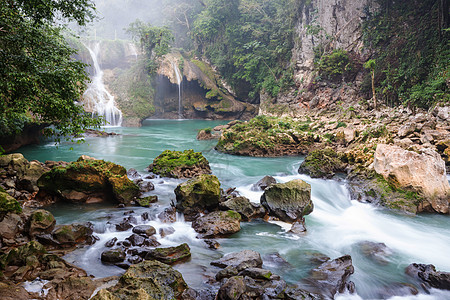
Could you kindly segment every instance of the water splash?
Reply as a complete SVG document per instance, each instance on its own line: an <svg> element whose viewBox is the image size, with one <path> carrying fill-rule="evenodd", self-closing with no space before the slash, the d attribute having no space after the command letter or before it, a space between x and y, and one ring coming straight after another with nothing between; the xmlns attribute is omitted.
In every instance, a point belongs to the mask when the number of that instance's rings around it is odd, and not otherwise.
<svg viewBox="0 0 450 300"><path fill-rule="evenodd" d="M172 63L172 67L173 67L175 73L175 77L177 81L178 89L178 118L181 119L182 119L182 101L181 90L182 78L181 73L176 63Z"/></svg>
<svg viewBox="0 0 450 300"><path fill-rule="evenodd" d="M118 127L122 125L122 112L115 105L114 97L107 90L103 81L103 72L100 67L98 60L98 58L100 51L100 43L96 43L93 50L85 44L84 46L88 49L94 64L95 73L91 80L92 80L84 94L85 102L85 106L88 111L92 111L92 116L103 116L105 123L104 125Z"/></svg>

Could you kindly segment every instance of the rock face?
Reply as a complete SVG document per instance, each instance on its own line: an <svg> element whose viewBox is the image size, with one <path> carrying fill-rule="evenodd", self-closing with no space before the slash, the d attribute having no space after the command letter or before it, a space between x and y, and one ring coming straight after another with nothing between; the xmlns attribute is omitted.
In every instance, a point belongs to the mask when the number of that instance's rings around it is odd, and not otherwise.
<svg viewBox="0 0 450 300"><path fill-rule="evenodd" d="M40 191L36 198L44 199L49 196L68 201L74 202L91 203L106 200L114 200L121 203L130 204L139 193L139 187L127 177L125 168L119 165L101 160L86 159L80 158L77 162L73 162L64 167L57 167L42 175L38 182Z"/></svg>
<svg viewBox="0 0 450 300"><path fill-rule="evenodd" d="M218 207L220 198L220 182L216 176L203 174L196 178L194 178L177 186L175 192L177 201L176 206L177 210L185 213L189 213L207 210L212 210Z"/></svg>
<svg viewBox="0 0 450 300"><path fill-rule="evenodd" d="M224 236L232 234L238 232L240 229L240 223L241 217L239 213L230 210L228 211L218 211L212 212L208 214L197 218L192 224L192 226L196 232L197 232L204 238L210 238Z"/></svg>
<svg viewBox="0 0 450 300"><path fill-rule="evenodd" d="M179 178L191 178L196 177L202 174L210 174L211 170L208 162L201 152L195 152L191 149L183 152L177 151L166 150L161 154L155 158L152 164L148 168L149 171L164 177Z"/></svg>
<svg viewBox="0 0 450 300"><path fill-rule="evenodd" d="M307 183L299 179L298 179L285 183L275 184L267 188L261 198L261 204L265 207L269 214L280 219L281 220L287 222L292 223L300 219L304 216L312 212L313 208L313 204L311 200L311 186Z"/></svg>
<svg viewBox="0 0 450 300"><path fill-rule="evenodd" d="M377 147L374 158L374 168L376 172L382 176L393 185L399 187L416 192L423 197L423 201L418 204L418 212L427 211L434 211L445 214L449 213L450 187L446 175L445 163L441 158L438 153L430 149L423 149L421 154L414 152L405 150L397 146L392 146L380 144Z"/></svg>
<svg viewBox="0 0 450 300"><path fill-rule="evenodd" d="M425 283L428 287L432 287L434 288L450 290L450 272L444 272L436 271L435 266L431 265L419 264L413 263L406 268L405 273Z"/></svg>
<svg viewBox="0 0 450 300"><path fill-rule="evenodd" d="M145 261L135 265L131 265L127 271L120 279L118 284L111 288L101 290L97 295L92 298L93 300L132 299L180 299L183 292L188 287L181 274L167 265L157 261Z"/></svg>
<svg viewBox="0 0 450 300"><path fill-rule="evenodd" d="M313 292L318 292L328 297L333 298L336 293L342 293L346 291L354 292L354 282L346 282L349 276L354 273L354 268L352 264L351 256L347 255L324 263L311 271L311 277L306 280L310 284L313 289Z"/></svg>

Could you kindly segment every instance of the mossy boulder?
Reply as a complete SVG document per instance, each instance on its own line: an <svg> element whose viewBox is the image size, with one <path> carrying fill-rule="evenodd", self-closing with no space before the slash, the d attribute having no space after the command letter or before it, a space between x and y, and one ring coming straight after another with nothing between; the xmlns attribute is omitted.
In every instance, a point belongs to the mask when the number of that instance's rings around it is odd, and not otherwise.
<svg viewBox="0 0 450 300"><path fill-rule="evenodd" d="M17 213L21 213L22 212L22 208L20 204L16 199L12 197L7 193L0 187L0 220L4 218L2 217L5 215L9 212Z"/></svg>
<svg viewBox="0 0 450 300"><path fill-rule="evenodd" d="M0 270L4 270L6 266L30 266L30 267L39 265L39 258L43 256L43 255L47 253L43 245L36 241L31 241L26 244L16 248L11 249L9 252L1 256L0 257Z"/></svg>
<svg viewBox="0 0 450 300"><path fill-rule="evenodd" d="M206 238L211 238L218 237L227 236L240 231L240 227L241 215L234 211L228 210L230 211L215 211L207 214L203 216L197 218L192 224L192 226L196 232L200 234L201 237Z"/></svg>
<svg viewBox="0 0 450 300"><path fill-rule="evenodd" d="M76 245L76 244L90 241L93 231L93 224L89 223L80 224L76 223L68 225L58 225L52 233L53 238L59 245L66 246L64 245L71 246Z"/></svg>
<svg viewBox="0 0 450 300"><path fill-rule="evenodd" d="M211 170L208 162L201 152L194 152L192 149L181 152L182 151L176 151L166 150L154 159L153 163L148 168L149 171L164 177L179 178L190 178L198 176L202 174L210 174Z"/></svg>
<svg viewBox="0 0 450 300"><path fill-rule="evenodd" d="M54 217L50 212L45 210L40 209L33 212L30 218L29 231L30 236L34 236L37 234L46 234L52 232L56 223L56 221Z"/></svg>
<svg viewBox="0 0 450 300"><path fill-rule="evenodd" d="M313 211L313 203L311 199L311 186L302 180L297 179L284 183L280 183L269 186L261 197L260 203L267 209L269 215L276 217L285 222L292 223L303 218L306 215Z"/></svg>
<svg viewBox="0 0 450 300"><path fill-rule="evenodd" d="M240 214L242 219L245 221L249 221L254 218L262 218L265 214L265 209L259 204L250 202L248 198L240 196L241 197L235 197L221 203L220 204L220 209L230 210L234 211Z"/></svg>
<svg viewBox="0 0 450 300"><path fill-rule="evenodd" d="M339 154L331 148L327 147L328 148L315 150L310 152L300 166L298 172L302 174L306 174L313 178L331 178L338 172L344 172L346 167L346 163L342 161L342 160Z"/></svg>
<svg viewBox="0 0 450 300"><path fill-rule="evenodd" d="M92 300L117 299L180 299L182 294L188 287L183 278L180 272L176 271L170 266L154 260L142 262L131 266L127 271L120 279L117 285L112 288L101 290Z"/></svg>
<svg viewBox="0 0 450 300"><path fill-rule="evenodd" d="M87 203L96 202L104 200L114 200L121 203L130 204L139 193L139 187L127 177L125 168L116 164L102 160L88 159L81 158L77 161L64 166L55 167L50 171L43 174L38 181L38 186L40 190L37 198L42 198L49 194L66 201Z"/></svg>
<svg viewBox="0 0 450 300"><path fill-rule="evenodd" d="M181 245L174 247L160 248L150 249L147 253L145 257L146 260L157 260L163 263L171 265L176 263L181 262L188 260L191 256L190 247L185 243L181 244Z"/></svg>
<svg viewBox="0 0 450 300"><path fill-rule="evenodd" d="M196 212L207 210L211 211L218 207L220 199L220 182L216 176L204 174L189 180L177 186L175 192L177 201L176 206L177 210L187 213Z"/></svg>

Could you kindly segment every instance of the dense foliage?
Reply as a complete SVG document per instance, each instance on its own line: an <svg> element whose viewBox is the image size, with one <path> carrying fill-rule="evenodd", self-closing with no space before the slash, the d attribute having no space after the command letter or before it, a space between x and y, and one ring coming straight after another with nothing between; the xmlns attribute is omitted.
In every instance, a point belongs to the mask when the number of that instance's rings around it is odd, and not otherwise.
<svg viewBox="0 0 450 300"><path fill-rule="evenodd" d="M4 0L0 6L0 136L10 135L20 131L26 123L33 121L54 126L46 132L60 136L77 134L87 127L98 124L98 122L85 115L81 106L77 105L76 101L80 99L88 77L84 70L85 65L71 58L74 52L67 44L62 35L64 26L60 25L62 20L75 21L82 26L92 19L93 5L90 0L61 1L57 0Z"/></svg>
<svg viewBox="0 0 450 300"><path fill-rule="evenodd" d="M448 8L448 1L423 0L407 1L397 1L388 0L380 2L381 10L375 14L368 14L364 27L365 45L374 50L375 62L374 66L376 91L378 100L390 105L395 105L403 103L426 108L438 102L449 102L450 60L450 38ZM367 92L371 91L369 75L367 81Z"/></svg>
<svg viewBox="0 0 450 300"><path fill-rule="evenodd" d="M292 69L289 64L293 45L293 32L296 15L299 11L299 0L232 0L228 1L214 0L204 0L206 8L197 16L193 25L192 34L195 41L197 52L207 58L217 67L223 76L232 86L241 98L255 99L260 91L264 90L274 96L278 94L280 90L292 84Z"/></svg>
<svg viewBox="0 0 450 300"><path fill-rule="evenodd" d="M134 21L136 22L131 23L127 29L127 33L131 34L134 40L138 42L144 54L146 59L145 64L149 74L156 72L157 67L157 63L155 59L163 56L168 53L170 49L170 45L173 41L174 37L171 31L168 27L159 27L153 26L149 23L145 23L139 20Z"/></svg>

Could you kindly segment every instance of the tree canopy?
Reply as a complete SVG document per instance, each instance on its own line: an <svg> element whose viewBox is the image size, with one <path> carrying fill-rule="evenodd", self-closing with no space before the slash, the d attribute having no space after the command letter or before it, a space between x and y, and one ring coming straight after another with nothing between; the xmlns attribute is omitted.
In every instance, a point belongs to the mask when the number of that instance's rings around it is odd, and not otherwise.
<svg viewBox="0 0 450 300"><path fill-rule="evenodd" d="M64 25L62 21L71 21L84 25L94 17L94 5L91 0L75 0L71 1L55 0L4 0L0 7L0 136L10 135L20 131L27 122L34 122L53 126L47 129L47 134L54 134L58 137L77 134L87 127L98 125L98 121L91 118L77 102L81 98L86 82L89 78L85 70L85 64L72 58L75 51L69 47L63 36Z"/></svg>

